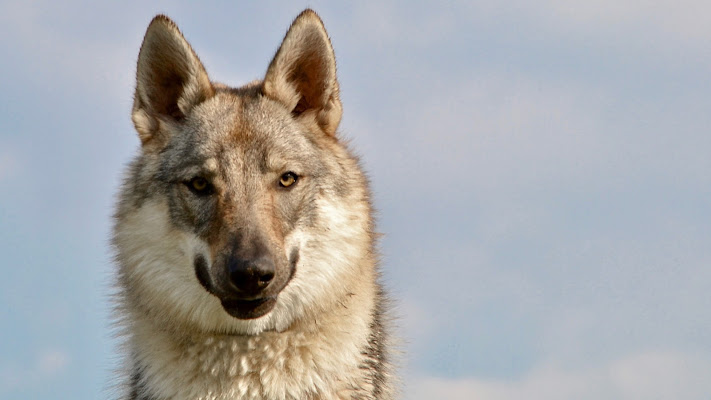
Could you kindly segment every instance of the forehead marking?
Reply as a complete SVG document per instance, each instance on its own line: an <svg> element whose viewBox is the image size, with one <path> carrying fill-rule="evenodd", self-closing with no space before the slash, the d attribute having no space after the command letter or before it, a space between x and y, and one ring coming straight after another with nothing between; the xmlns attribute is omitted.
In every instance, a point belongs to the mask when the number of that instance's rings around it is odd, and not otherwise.
<svg viewBox="0 0 711 400"><path fill-rule="evenodd" d="M207 159L204 164L205 169L209 172L213 173L217 173L218 169L218 161L213 157Z"/></svg>

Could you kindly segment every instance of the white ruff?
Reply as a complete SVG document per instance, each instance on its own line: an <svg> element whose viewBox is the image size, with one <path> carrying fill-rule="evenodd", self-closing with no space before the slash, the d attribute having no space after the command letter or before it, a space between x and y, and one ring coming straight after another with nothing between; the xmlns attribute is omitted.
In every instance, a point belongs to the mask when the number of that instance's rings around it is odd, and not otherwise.
<svg viewBox="0 0 711 400"><path fill-rule="evenodd" d="M178 343L171 340L167 334L148 330L133 337L141 355L137 361L141 364L146 363L143 368L145 382L151 389L152 394L161 398L202 400L253 399L350 399L354 389L362 380L362 371L357 368L361 358L358 347L354 345L363 339L350 332L329 332L329 340L324 340L324 332L307 333L303 332L266 332L256 336L205 336Z"/></svg>

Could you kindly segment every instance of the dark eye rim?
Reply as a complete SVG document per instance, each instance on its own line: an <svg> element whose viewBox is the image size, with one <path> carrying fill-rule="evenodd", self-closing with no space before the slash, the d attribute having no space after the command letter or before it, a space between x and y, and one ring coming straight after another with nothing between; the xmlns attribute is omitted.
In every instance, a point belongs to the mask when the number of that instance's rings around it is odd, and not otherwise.
<svg viewBox="0 0 711 400"><path fill-rule="evenodd" d="M214 188L208 179L201 176L196 176L189 180L183 182L184 185L193 193L198 196L206 196L210 195L214 193ZM202 189L197 189L193 184L198 180L203 180L205 183L205 187Z"/></svg>
<svg viewBox="0 0 711 400"><path fill-rule="evenodd" d="M280 175L278 183L280 188L286 189L290 189L294 187L298 182L300 177L299 176L299 175L292 171L288 171ZM294 181L293 183L287 186L283 185L281 181L285 179L285 177L292 177Z"/></svg>

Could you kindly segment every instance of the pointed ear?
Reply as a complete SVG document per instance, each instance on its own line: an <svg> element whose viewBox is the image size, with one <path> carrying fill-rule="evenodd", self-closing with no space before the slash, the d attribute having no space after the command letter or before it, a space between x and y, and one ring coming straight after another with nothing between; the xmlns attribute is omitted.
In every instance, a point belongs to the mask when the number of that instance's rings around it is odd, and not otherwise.
<svg viewBox="0 0 711 400"><path fill-rule="evenodd" d="M151 22L147 29L138 57L136 89L132 114L132 119L143 144L154 137L159 127L159 120L166 120L181 121L194 106L212 96L214 91L203 65L181 33L175 23L164 15L158 15Z"/></svg>
<svg viewBox="0 0 711 400"><path fill-rule="evenodd" d="M307 9L294 20L274 58L269 65L264 81L263 92L266 96L282 103L297 117L309 123L315 123L325 134L334 135L341 118L342 106L339 97L339 88L336 76L335 56L327 33L321 20L314 11Z"/></svg>

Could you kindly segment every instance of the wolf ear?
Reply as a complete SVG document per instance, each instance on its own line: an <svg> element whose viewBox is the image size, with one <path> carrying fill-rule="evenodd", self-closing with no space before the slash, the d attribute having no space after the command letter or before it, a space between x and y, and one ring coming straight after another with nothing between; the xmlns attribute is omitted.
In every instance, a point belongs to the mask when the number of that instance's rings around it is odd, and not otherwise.
<svg viewBox="0 0 711 400"><path fill-rule="evenodd" d="M161 118L180 122L193 107L213 95L214 91L203 65L174 22L164 15L158 15L149 23L138 57L136 89L132 114L132 119L141 140L144 144L156 135Z"/></svg>
<svg viewBox="0 0 711 400"><path fill-rule="evenodd" d="M282 103L290 110L294 116L310 123L315 123L325 134L334 135L341 118L342 107L339 97L339 88L336 76L335 56L328 35L320 18L313 10L306 9L294 20L274 58L269 65L263 84L263 92L266 96Z"/></svg>

